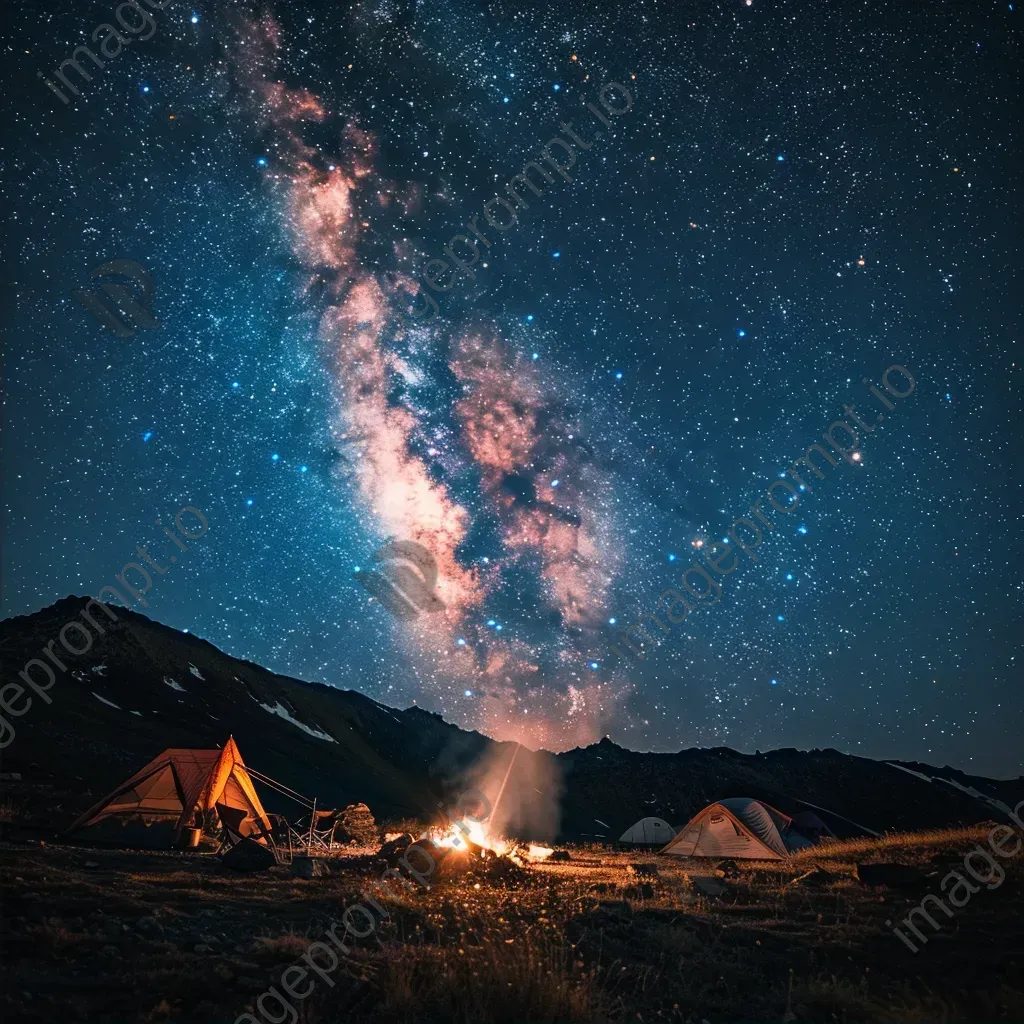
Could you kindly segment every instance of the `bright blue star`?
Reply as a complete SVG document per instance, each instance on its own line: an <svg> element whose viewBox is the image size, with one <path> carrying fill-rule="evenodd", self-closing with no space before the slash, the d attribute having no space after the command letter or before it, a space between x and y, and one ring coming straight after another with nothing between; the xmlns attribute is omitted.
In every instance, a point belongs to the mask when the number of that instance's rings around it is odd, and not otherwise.
<svg viewBox="0 0 1024 1024"><path fill-rule="evenodd" d="M784 162L785 158L783 154L778 154L776 158L778 163L779 162Z"/></svg>
<svg viewBox="0 0 1024 1024"><path fill-rule="evenodd" d="M951 401L951 394L946 392L945 397L946 401Z"/></svg>
<svg viewBox="0 0 1024 1024"><path fill-rule="evenodd" d="M302 474L308 472L308 466L306 465L300 465L299 470Z"/></svg>
<svg viewBox="0 0 1024 1024"><path fill-rule="evenodd" d="M231 385L233 389L239 389L240 387L240 382L236 381L233 381Z"/></svg>
<svg viewBox="0 0 1024 1024"><path fill-rule="evenodd" d="M785 621L784 616L780 614L778 615L777 616L777 621L781 622Z"/></svg>
<svg viewBox="0 0 1024 1024"><path fill-rule="evenodd" d="M787 581L792 581L794 578L793 574L789 573L787 573L785 577Z"/></svg>
<svg viewBox="0 0 1024 1024"><path fill-rule="evenodd" d="M672 562L676 561L678 556L674 553L669 553L668 556L668 562Z"/></svg>
<svg viewBox="0 0 1024 1024"><path fill-rule="evenodd" d="M472 691L468 689L464 690L464 696L467 697L471 697L472 695Z"/></svg>
<svg viewBox="0 0 1024 1024"><path fill-rule="evenodd" d="M503 99L503 103L507 104L510 102L510 98L508 96L504 96Z"/></svg>
<svg viewBox="0 0 1024 1024"><path fill-rule="evenodd" d="M268 165L268 161L266 157L260 156L256 162L258 167L265 167Z"/></svg>
<svg viewBox="0 0 1024 1024"><path fill-rule="evenodd" d="M153 431L150 430L145 432L142 436L142 440L144 443L149 441L153 435Z"/></svg>
<svg viewBox="0 0 1024 1024"><path fill-rule="evenodd" d="M805 536L808 532L808 528L804 525L800 525L798 528L798 533Z"/></svg>
<svg viewBox="0 0 1024 1024"><path fill-rule="evenodd" d="M553 85L553 89L555 92L560 91L561 87L562 86L558 83L554 83Z"/></svg>
<svg viewBox="0 0 1024 1024"><path fill-rule="evenodd" d="M457 645L461 647L466 646L467 641L463 638L458 638L457 641Z"/></svg>
<svg viewBox="0 0 1024 1024"><path fill-rule="evenodd" d="M360 573L361 571L361 566L355 566L354 568L354 572L356 573Z"/></svg>
<svg viewBox="0 0 1024 1024"><path fill-rule="evenodd" d="M141 91L145 94L147 94L151 91L149 86L147 85L142 85L141 87Z"/></svg>
<svg viewBox="0 0 1024 1024"><path fill-rule="evenodd" d="M623 374L621 371L617 371L615 375L616 380L620 380L623 379Z"/></svg>
<svg viewBox="0 0 1024 1024"><path fill-rule="evenodd" d="M272 461L276 462L279 461L280 457L278 453L272 453L271 457Z"/></svg>
<svg viewBox="0 0 1024 1024"><path fill-rule="evenodd" d="M617 621L618 620L614 617L610 617L608 621L610 625L615 625Z"/></svg>
<svg viewBox="0 0 1024 1024"><path fill-rule="evenodd" d="M556 259L560 257L560 251L555 251L552 253L552 257Z"/></svg>
<svg viewBox="0 0 1024 1024"><path fill-rule="evenodd" d="M501 631L503 628L502 624L498 623L495 627L496 631Z"/></svg>
<svg viewBox="0 0 1024 1024"><path fill-rule="evenodd" d="M252 498L248 498L250 499L247 499L246 504L248 506L252 506L254 502Z"/></svg>
<svg viewBox="0 0 1024 1024"><path fill-rule="evenodd" d="M560 480L558 479L554 479L553 481L552 479L550 486L553 488L557 488L560 484Z"/></svg>
<svg viewBox="0 0 1024 1024"><path fill-rule="evenodd" d="M192 24L198 24L200 20L198 14L193 13L190 20Z"/></svg>
<svg viewBox="0 0 1024 1024"><path fill-rule="evenodd" d="M778 680L774 678L772 679L771 680L771 685L776 685L778 684Z"/></svg>
<svg viewBox="0 0 1024 1024"><path fill-rule="evenodd" d="M487 625L493 628L496 624L496 620L492 619L488 619L490 620L487 620Z"/></svg>
<svg viewBox="0 0 1024 1024"><path fill-rule="evenodd" d="M595 661L591 661L589 664L590 669L595 671L599 669L599 663Z"/></svg>
<svg viewBox="0 0 1024 1024"><path fill-rule="evenodd" d="M743 329L739 329L737 333L738 333L738 337L742 338L746 336L746 331Z"/></svg>
<svg viewBox="0 0 1024 1024"><path fill-rule="evenodd" d="M532 356L532 360L535 361L539 359L539 353L533 351Z"/></svg>
<svg viewBox="0 0 1024 1024"><path fill-rule="evenodd" d="M534 319L534 315L529 313L526 317L526 321L531 323Z"/></svg>

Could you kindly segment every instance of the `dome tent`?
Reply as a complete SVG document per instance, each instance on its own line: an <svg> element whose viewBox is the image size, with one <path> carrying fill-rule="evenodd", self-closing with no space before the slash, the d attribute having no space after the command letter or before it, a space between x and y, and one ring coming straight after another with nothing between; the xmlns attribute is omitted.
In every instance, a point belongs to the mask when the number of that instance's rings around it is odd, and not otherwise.
<svg viewBox="0 0 1024 1024"><path fill-rule="evenodd" d="M711 804L698 813L660 852L674 856L779 860L802 848L812 845L811 841L795 830L791 818L767 804L751 798L729 798Z"/></svg>
<svg viewBox="0 0 1024 1024"><path fill-rule="evenodd" d="M675 836L675 830L663 819L656 817L645 817L637 822L623 833L619 839L620 843L639 845L653 845L662 846Z"/></svg>

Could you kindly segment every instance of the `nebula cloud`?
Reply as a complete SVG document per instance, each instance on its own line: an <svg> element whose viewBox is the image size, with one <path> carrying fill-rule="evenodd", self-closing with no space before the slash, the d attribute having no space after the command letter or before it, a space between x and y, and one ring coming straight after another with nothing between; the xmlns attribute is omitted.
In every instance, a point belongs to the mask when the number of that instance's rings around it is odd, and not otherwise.
<svg viewBox="0 0 1024 1024"><path fill-rule="evenodd" d="M446 714L496 737L556 749L597 740L628 690L623 680L595 679L587 663L616 565L614 527L597 513L611 485L578 444L579 429L562 400L491 325L461 330L449 339L438 325L408 331L389 300L398 290L418 288L403 271L407 244L393 240L394 267L388 272L360 257L365 248L382 249L370 211L414 211L421 201L418 188L384 181L375 169L376 147L373 135L311 93L274 80L281 31L271 17L266 17L242 29L235 59L257 129L271 135L275 166L269 178L280 205L282 226L303 277L302 292L323 302L316 336L335 385L337 437L355 446L354 469L343 485L356 487L364 525L381 539L411 540L427 548L436 560L443 611L396 625L396 641L425 704L439 704ZM483 625L487 600L508 590L512 573L534 570L539 597L546 619L553 613L561 628L501 634ZM444 445L430 444L422 413L409 398L410 384L431 387L430 360L447 351L447 368L461 387ZM469 510L491 523L501 543L493 558L471 560L462 553L476 524ZM479 493L458 499L440 469L447 465L465 467L479 482ZM337 144L329 156L306 140L312 125L320 139L337 118ZM455 706L454 696L473 698Z"/></svg>

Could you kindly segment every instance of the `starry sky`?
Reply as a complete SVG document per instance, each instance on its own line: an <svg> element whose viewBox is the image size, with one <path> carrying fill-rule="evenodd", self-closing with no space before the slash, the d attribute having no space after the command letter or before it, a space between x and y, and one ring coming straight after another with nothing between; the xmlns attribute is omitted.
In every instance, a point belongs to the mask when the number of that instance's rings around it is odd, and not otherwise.
<svg viewBox="0 0 1024 1024"><path fill-rule="evenodd" d="M186 504L202 510L210 530L152 584L143 613L280 672L354 689L397 707L417 702L462 726L559 750L609 736L631 749L827 747L1005 776L1020 775L1024 710L1021 685L1022 466L1019 353L1020 11L1007 2L814 4L808 0L571 4L400 0L174 3L153 12L153 33L107 44L110 56L66 105L41 80L114 15L115 3L26 1L5 14L3 75L10 108L2 152L7 265L3 490L4 617L110 585L141 543L162 565L175 549L160 529ZM783 513L757 553L721 580L721 596L645 646L643 661L615 654L617 629L647 611L851 402L862 418L883 408L868 390L893 363L908 368L917 385L840 465ZM392 616L357 581L386 540L412 540L432 553L444 609L406 621ZM136 259L153 273L155 327L122 339L103 329L73 297L95 267L112 259ZM528 199L513 230L487 229L483 209L566 123L585 140L568 175ZM476 216L491 242L472 274L454 274L435 318L410 319L426 266ZM609 81L627 87L633 104L604 125L588 109Z"/></svg>

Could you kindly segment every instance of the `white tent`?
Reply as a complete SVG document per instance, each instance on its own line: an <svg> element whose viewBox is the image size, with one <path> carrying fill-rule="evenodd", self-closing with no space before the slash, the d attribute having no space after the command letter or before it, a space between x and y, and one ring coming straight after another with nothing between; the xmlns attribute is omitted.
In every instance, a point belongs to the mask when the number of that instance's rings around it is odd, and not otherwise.
<svg viewBox="0 0 1024 1024"><path fill-rule="evenodd" d="M699 857L779 860L800 849L813 844L792 827L792 819L769 805L751 798L729 798L709 805L696 815L661 852L679 857Z"/></svg>
<svg viewBox="0 0 1024 1024"><path fill-rule="evenodd" d="M675 830L662 819L657 817L646 817L637 822L620 837L619 841L623 843L653 845L663 845L675 836Z"/></svg>

